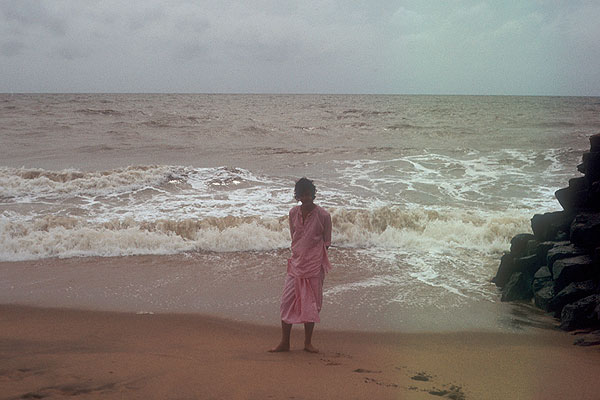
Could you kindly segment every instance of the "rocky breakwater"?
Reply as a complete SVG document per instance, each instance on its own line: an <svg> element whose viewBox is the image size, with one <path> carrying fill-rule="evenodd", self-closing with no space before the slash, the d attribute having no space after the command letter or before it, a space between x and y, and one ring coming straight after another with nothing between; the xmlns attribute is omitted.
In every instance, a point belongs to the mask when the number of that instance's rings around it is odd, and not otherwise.
<svg viewBox="0 0 600 400"><path fill-rule="evenodd" d="M512 238L510 250L501 257L500 265L496 275L492 280L502 291L501 301L534 301L536 306L560 319L560 327L565 330L586 329L592 333L577 341L581 344L600 344L600 133L590 137L591 150L583 154L583 161L576 169L584 175L570 179L567 187L556 191L555 195L563 210L534 215L531 220L532 234L528 233L519 234Z"/></svg>

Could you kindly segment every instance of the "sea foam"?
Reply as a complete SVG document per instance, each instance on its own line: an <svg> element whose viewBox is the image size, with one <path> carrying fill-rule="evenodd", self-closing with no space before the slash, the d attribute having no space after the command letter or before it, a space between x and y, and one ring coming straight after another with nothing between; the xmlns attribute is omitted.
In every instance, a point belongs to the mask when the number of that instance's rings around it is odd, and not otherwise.
<svg viewBox="0 0 600 400"><path fill-rule="evenodd" d="M0 167L0 198L7 200L20 201L35 200L40 198L49 199L71 198L77 196L104 195L113 196L148 187L156 187L170 180L179 179L186 170L180 167L160 166L131 166L108 171L98 171L86 172L75 170L50 171L42 169L32 169Z"/></svg>
<svg viewBox="0 0 600 400"><path fill-rule="evenodd" d="M219 252L273 250L288 247L290 242L288 222L285 215L275 218L253 216L239 217L233 216L175 220L171 219L137 220L130 218L91 222L86 217L48 215L31 219L11 217L5 212L0 219L0 260L21 260L51 257L90 256L110 256L140 254L169 254L188 251L214 251ZM478 214L457 210L406 210L396 207L384 207L372 210L330 209L333 225L333 245L340 247L400 252L434 252L438 249L486 249L490 252L504 250L513 232L527 230L528 218L511 212L490 215Z"/></svg>

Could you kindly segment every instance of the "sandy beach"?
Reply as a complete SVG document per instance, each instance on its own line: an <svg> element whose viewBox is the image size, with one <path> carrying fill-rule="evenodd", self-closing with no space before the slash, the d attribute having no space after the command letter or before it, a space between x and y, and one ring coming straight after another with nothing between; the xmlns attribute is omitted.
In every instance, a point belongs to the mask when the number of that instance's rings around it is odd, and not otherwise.
<svg viewBox="0 0 600 400"><path fill-rule="evenodd" d="M237 273L212 271L208 259L214 255L189 255L54 259L0 263L0 388L0 399L41 398L163 399L372 399L597 399L600 392L600 348L573 347L574 335L557 330L554 319L519 304L473 304L470 308L451 310L436 309L400 309L407 330L382 330L378 322L393 317L396 310L382 308L377 319L358 309L360 298L327 299L313 341L321 353L311 354L302 351L303 329L297 325L292 332L292 352L275 354L267 352L279 342L278 309L280 282L246 273L256 260L246 255L229 255L231 263L239 267ZM341 278L334 271L325 283L330 284ZM280 268L273 262L261 270ZM283 256L275 252L273 260ZM372 329L364 324L373 321ZM463 322L465 329L455 328Z"/></svg>
<svg viewBox="0 0 600 400"><path fill-rule="evenodd" d="M322 330L316 331L314 343L322 350L318 355L302 351L302 330L297 328L293 331L291 352L274 354L266 352L278 339L279 329L196 315L170 314L142 314L36 308L4 305L0 309L0 399L39 398L173 399L363 399L367 398L386 399L596 399L599 393L600 349L572 347L573 337L567 333L545 330L528 334L466 332L417 334L349 332Z"/></svg>

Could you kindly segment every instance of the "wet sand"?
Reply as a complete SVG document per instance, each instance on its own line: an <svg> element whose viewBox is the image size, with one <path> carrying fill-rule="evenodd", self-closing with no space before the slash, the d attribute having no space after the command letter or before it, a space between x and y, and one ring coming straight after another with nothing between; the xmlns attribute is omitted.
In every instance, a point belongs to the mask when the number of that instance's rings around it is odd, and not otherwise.
<svg viewBox="0 0 600 400"><path fill-rule="evenodd" d="M542 329L533 333L379 333L315 330L314 344L322 351L317 355L302 351L302 331L298 326L293 329L291 352L274 354L266 351L278 341L280 329L197 315L175 314L142 314L38 308L4 305L0 309L0 399L39 398L169 399L363 399L367 398L386 399L596 399L600 390L600 349L573 347L571 334Z"/></svg>
<svg viewBox="0 0 600 400"><path fill-rule="evenodd" d="M0 262L0 304L19 304L33 306L73 308L100 311L183 313L210 315L238 321L274 326L279 323L279 300L285 277L285 260L289 255L287 249L267 252L191 253L172 255L158 255L111 257L56 258L16 262ZM552 328L556 325L555 321L532 307L499 302L499 294L496 301L456 297L461 303L448 304L442 301L437 287L428 289L435 291L429 298L426 284L419 293L402 292L403 301L389 301L398 295L394 286L368 284L372 280L376 280L377 266L366 263L356 253L332 250L329 257L336 266L326 277L324 285L324 304L321 313L321 329L342 330L414 332L465 331L522 332L534 327ZM490 282L491 290L498 290Z"/></svg>

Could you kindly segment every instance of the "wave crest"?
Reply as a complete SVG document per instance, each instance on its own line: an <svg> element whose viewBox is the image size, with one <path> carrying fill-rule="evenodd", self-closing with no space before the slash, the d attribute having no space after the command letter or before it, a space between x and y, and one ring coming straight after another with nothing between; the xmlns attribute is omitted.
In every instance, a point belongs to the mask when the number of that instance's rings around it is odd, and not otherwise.
<svg viewBox="0 0 600 400"><path fill-rule="evenodd" d="M337 243L344 246L357 247L374 247L391 248L403 251L443 252L455 248L470 248L486 251L502 251L515 233L529 231L529 218L525 213L512 210L490 214L479 212L471 212L454 209L447 209L442 211L422 209L407 210L394 207L382 207L374 210L335 210L331 216Z"/></svg>
<svg viewBox="0 0 600 400"><path fill-rule="evenodd" d="M170 254L188 251L213 251L220 252L273 250L288 247L290 242L287 217L263 218L256 216L233 216L175 220L165 219L138 221L132 218L116 219L100 222L90 222L82 217L46 216L24 221L0 217L0 260L21 260L54 257L89 256L110 256L144 254ZM382 207L374 210L332 209L333 245L341 247L378 249L396 252L444 253L456 249L475 249L486 252L500 251L506 248L511 237L516 233L528 230L529 218L511 211L492 215L476 214L458 210L433 211L429 210L407 210L394 207Z"/></svg>
<svg viewBox="0 0 600 400"><path fill-rule="evenodd" d="M33 169L0 167L0 197L7 198L24 198L39 197L52 198L73 197L83 195L111 195L123 193L149 186L157 186L171 179L175 179L185 172L179 167L152 165L148 166L133 166L105 171L84 172L76 170L51 171L42 169Z"/></svg>

